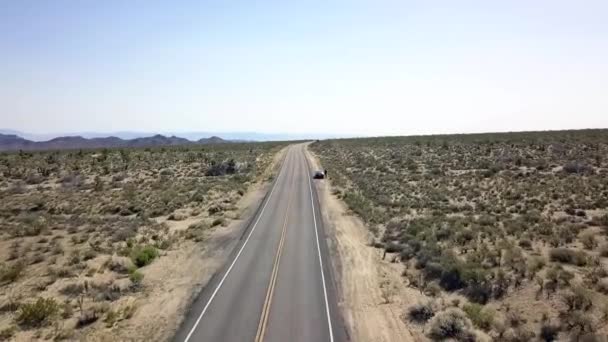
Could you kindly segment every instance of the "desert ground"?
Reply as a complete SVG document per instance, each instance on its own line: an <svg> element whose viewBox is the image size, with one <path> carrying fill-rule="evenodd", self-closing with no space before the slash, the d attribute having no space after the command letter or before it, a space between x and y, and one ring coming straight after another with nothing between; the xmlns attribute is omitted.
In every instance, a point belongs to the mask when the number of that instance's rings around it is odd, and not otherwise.
<svg viewBox="0 0 608 342"><path fill-rule="evenodd" d="M605 341L608 333L608 240L608 130L569 131L352 139L319 141L308 146L319 169L328 169L330 178L318 184L325 219L329 221L335 238L334 265L340 274L342 309L354 341L486 340L505 341Z"/></svg>
<svg viewBox="0 0 608 342"><path fill-rule="evenodd" d="M226 258L252 208L260 201L270 181L277 172L284 143L258 143L254 144L224 144L181 147L0 153L0 332L0 340L77 340L100 341L131 340L167 340L171 337L192 300Z"/></svg>

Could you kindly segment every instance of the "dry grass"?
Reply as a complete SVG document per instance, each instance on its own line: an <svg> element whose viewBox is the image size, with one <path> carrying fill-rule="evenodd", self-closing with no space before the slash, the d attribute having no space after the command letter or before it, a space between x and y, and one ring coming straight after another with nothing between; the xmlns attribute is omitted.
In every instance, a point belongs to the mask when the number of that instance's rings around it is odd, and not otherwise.
<svg viewBox="0 0 608 342"><path fill-rule="evenodd" d="M577 131L333 140L314 143L311 147L329 173L334 188L333 193L344 201L352 211L362 218L377 239L371 244L386 251L386 259L395 258L404 265L404 283L437 298L440 312L452 306L460 306L478 329L496 340L527 340L549 335L557 328L560 338L576 338L584 335L608 333L606 283L608 276L605 248L608 231L608 163L604 159L608 152L608 131L604 130ZM428 332L431 326L420 328Z"/></svg>
<svg viewBox="0 0 608 342"><path fill-rule="evenodd" d="M284 145L277 143L233 144L170 148L20 153L0 153L0 330L0 338L33 339L71 339L82 340L101 331L105 334L128 327L137 312L137 301L147 297L153 289L146 280L150 267L166 256L187 246L204 245L212 226L222 226L238 216L236 203L246 192L251 184L265 177L274 155Z"/></svg>

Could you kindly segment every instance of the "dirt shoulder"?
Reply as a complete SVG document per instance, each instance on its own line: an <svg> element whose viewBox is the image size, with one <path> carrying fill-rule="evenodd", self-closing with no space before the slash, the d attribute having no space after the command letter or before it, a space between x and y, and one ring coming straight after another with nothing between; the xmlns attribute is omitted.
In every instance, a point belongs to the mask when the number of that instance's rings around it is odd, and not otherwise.
<svg viewBox="0 0 608 342"><path fill-rule="evenodd" d="M420 332L408 328L402 318L405 308L426 298L417 291L402 285L402 276L403 266L399 263L391 263L389 256L384 261L380 250L369 246L372 237L362 221L351 213L339 199L331 193L332 187L330 179L316 182L324 222L327 232L334 235L334 247L331 251L334 270L338 282L340 306L352 340L357 342L370 341L419 341L427 339ZM307 151L308 158L315 169L321 169L319 161L311 152Z"/></svg>

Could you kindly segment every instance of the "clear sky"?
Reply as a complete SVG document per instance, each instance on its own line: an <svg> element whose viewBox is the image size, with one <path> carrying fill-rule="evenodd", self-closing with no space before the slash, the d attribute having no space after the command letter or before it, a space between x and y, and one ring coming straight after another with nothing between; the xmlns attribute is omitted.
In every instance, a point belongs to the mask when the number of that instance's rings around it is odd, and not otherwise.
<svg viewBox="0 0 608 342"><path fill-rule="evenodd" d="M0 2L0 127L37 133L92 131L212 131L313 132L374 135L608 127L608 1L513 0L447 1L151 1L18 0Z"/></svg>

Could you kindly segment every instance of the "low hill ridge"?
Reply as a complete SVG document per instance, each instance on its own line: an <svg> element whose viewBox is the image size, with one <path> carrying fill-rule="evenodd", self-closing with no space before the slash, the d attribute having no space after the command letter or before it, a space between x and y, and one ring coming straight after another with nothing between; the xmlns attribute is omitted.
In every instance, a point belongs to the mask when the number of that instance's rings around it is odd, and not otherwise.
<svg viewBox="0 0 608 342"><path fill-rule="evenodd" d="M51 139L51 140L38 142L25 139L15 134L0 134L0 151L33 150L77 149L102 148L139 147L175 146L184 145L226 143L230 141L214 136L193 141L175 136L168 137L159 134L148 137L129 139L123 139L116 137L86 138L79 136L64 136Z"/></svg>

